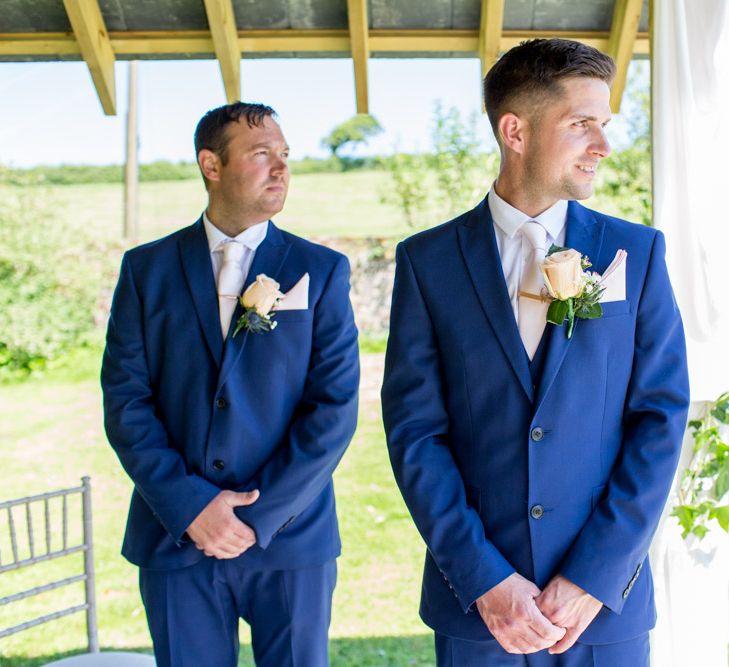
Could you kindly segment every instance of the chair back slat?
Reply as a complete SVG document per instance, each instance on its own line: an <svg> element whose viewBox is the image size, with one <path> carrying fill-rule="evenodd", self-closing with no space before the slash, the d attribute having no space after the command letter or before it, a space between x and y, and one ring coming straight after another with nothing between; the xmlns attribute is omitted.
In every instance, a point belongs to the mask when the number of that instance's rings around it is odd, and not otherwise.
<svg viewBox="0 0 729 667"><path fill-rule="evenodd" d="M49 591L81 582L84 586L85 603L66 607L13 626L0 629L0 638L5 637L55 619L82 611L86 612L88 651L97 654L99 649L96 613L91 504L91 490L89 477L83 477L81 486L0 502L0 511L5 508L7 516L7 537L9 541L11 558L6 562L0 561L0 574L81 552L83 556L83 574L78 574L13 593L0 599L0 607ZM69 538L69 524L71 520L68 500L70 496L80 497L80 542L76 543L76 527L73 532L73 544ZM51 502L55 498L59 498L61 506L61 533L60 548L53 549L53 543L58 547L58 539L53 540ZM19 533L13 509L25 510L25 534ZM34 519L40 520L42 503L43 526L34 525ZM0 533L0 547L4 537ZM3 548L1 553L7 553L7 549Z"/></svg>

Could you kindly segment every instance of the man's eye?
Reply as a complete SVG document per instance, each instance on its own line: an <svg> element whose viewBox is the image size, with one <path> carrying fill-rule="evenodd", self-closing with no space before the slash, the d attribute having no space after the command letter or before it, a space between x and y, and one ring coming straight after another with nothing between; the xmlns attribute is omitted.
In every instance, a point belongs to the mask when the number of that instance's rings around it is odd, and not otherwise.
<svg viewBox="0 0 729 667"><path fill-rule="evenodd" d="M584 121L578 121L572 124L576 127L578 127L582 128L586 127L587 122L583 120Z"/></svg>

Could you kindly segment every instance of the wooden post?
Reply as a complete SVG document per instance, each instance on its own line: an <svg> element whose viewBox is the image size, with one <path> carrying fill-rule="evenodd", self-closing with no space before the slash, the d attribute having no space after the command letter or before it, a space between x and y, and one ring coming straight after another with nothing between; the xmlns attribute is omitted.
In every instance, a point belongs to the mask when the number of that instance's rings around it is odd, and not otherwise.
<svg viewBox="0 0 729 667"><path fill-rule="evenodd" d="M138 113L137 104L137 61L130 60L128 70L128 102L126 132L126 152L124 188L124 221L123 236L126 241L137 241L139 237L138 214L138 128L137 117Z"/></svg>

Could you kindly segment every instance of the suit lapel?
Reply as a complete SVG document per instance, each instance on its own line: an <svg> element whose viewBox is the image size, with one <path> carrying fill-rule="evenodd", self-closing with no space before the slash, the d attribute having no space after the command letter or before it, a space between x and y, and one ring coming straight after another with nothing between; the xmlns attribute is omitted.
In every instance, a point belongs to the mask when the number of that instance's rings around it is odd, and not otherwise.
<svg viewBox="0 0 729 667"><path fill-rule="evenodd" d="M533 388L527 358L514 316L505 280L495 235L494 226L486 198L457 227L461 252L483 310L486 315L497 338L518 379L529 399L533 401Z"/></svg>
<svg viewBox="0 0 729 667"><path fill-rule="evenodd" d="M245 281L242 294L260 273L277 280L282 266L290 249L290 243L286 241L280 231L273 223L269 221L267 235L256 250L252 264ZM262 336L271 335L271 332L260 334L252 334L246 330L241 330L236 337L232 336L238 318L244 313L239 301L235 309L224 348L222 365L218 385L222 386L225 382L228 374L237 362L249 336L262 335Z"/></svg>
<svg viewBox="0 0 729 667"><path fill-rule="evenodd" d="M180 257L186 280L196 311L199 323L209 350L216 366L220 367L223 345L220 327L217 293L210 255L209 245L201 217L181 238L179 244Z"/></svg>
<svg viewBox="0 0 729 667"><path fill-rule="evenodd" d="M569 201L565 245L569 248L573 248L589 258L596 267L599 263L599 255L604 227L604 223L596 219L589 210L574 201ZM549 390L562 364L571 342L578 333L580 323L578 318L575 323L572 339L568 339L566 335L566 323L552 332L546 354L542 375L539 382L538 387L535 411L538 409Z"/></svg>

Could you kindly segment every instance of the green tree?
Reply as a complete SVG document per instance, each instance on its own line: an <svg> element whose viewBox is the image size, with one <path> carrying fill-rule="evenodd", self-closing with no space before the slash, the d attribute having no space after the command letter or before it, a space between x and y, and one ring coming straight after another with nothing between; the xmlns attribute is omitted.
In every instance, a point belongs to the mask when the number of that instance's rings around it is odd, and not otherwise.
<svg viewBox="0 0 729 667"><path fill-rule="evenodd" d="M391 176L381 199L400 208L409 226L420 230L472 207L483 194L486 182L495 176L498 165L498 155L482 153L477 131L477 116L473 113L465 122L457 108L445 110L439 102L435 104L431 138L434 150L433 154L422 154L410 155L397 152L385 162Z"/></svg>
<svg viewBox="0 0 729 667"><path fill-rule="evenodd" d="M332 129L321 141L322 145L330 150L334 158L341 158L338 152L345 146L349 145L351 147L367 142L370 138L383 132L383 129L379 122L372 116L368 114L358 114L341 123Z"/></svg>
<svg viewBox="0 0 729 667"><path fill-rule="evenodd" d="M652 186L651 163L650 110L650 96L648 88L647 63L636 63L630 70L623 103L623 112L626 116L630 146L609 156L601 167L603 174L597 192L616 201L621 216L648 226L652 225Z"/></svg>
<svg viewBox="0 0 729 667"><path fill-rule="evenodd" d="M458 212L466 209L473 198L479 191L480 178L479 169L481 160L480 145L476 129L477 117L474 113L464 122L457 108L453 107L445 111L439 101L435 106L432 139L434 148L433 163L436 179L439 203L446 215L454 215Z"/></svg>

